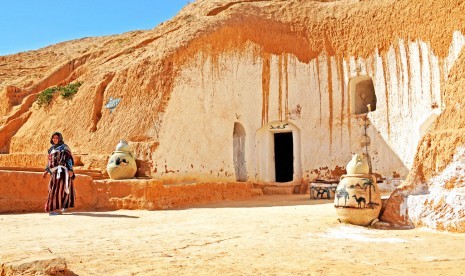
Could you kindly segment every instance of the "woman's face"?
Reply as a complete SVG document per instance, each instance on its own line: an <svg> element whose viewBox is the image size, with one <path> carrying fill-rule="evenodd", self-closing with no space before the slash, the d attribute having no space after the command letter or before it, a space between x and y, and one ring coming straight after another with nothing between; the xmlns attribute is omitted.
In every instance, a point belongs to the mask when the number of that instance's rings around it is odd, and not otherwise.
<svg viewBox="0 0 465 276"><path fill-rule="evenodd" d="M53 135L52 140L52 141L55 145L59 143L59 136L57 135Z"/></svg>

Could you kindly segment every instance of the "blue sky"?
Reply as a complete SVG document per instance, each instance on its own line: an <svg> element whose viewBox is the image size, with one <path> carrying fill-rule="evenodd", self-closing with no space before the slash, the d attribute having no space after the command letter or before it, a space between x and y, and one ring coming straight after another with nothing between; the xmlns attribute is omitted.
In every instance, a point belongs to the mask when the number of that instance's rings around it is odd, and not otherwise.
<svg viewBox="0 0 465 276"><path fill-rule="evenodd" d="M123 33L128 31L152 29L160 23L171 18L190 1L182 0L0 0L0 56L25 51L38 49L59 42L92 36L100 36Z"/></svg>

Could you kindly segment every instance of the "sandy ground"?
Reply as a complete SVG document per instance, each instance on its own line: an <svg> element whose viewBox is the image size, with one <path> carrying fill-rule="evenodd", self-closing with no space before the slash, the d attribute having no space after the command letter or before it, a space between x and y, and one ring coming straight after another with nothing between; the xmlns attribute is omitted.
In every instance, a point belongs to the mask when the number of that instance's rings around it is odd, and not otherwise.
<svg viewBox="0 0 465 276"><path fill-rule="evenodd" d="M153 211L76 212L51 217L46 214L17 214L0 216L0 255L4 263L19 261L32 257L57 256L65 259L69 269L79 275L337 275L367 275L371 274L400 275L416 274L429 275L462 275L465 271L465 234L451 234L423 229L403 230L378 230L338 223L331 200L310 200L304 195L275 196L264 196L248 201L219 203L179 210Z"/></svg>

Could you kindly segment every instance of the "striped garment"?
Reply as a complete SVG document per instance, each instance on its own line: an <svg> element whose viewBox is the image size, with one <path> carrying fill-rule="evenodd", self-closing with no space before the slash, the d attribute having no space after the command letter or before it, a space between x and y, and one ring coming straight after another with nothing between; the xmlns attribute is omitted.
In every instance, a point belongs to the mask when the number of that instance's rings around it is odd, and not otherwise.
<svg viewBox="0 0 465 276"><path fill-rule="evenodd" d="M68 146L64 144L57 147L51 147L48 156L48 164L46 170L50 173L51 177L48 189L48 198L45 207L45 212L50 212L63 209L72 208L75 206L75 198L76 196L74 186L74 174L72 178L68 176L68 171L73 169L73 158L70 150Z"/></svg>

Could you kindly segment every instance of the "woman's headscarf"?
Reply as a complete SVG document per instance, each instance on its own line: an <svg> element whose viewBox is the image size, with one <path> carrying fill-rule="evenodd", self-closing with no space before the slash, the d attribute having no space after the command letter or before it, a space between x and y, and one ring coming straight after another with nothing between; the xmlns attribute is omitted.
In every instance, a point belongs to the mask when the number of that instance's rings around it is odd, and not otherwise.
<svg viewBox="0 0 465 276"><path fill-rule="evenodd" d="M50 139L50 143L51 143L53 148L56 148L64 144L64 142L62 134L59 132L54 132L51 137ZM53 138L54 136L58 136L59 140L57 144L54 144L53 142Z"/></svg>
<svg viewBox="0 0 465 276"><path fill-rule="evenodd" d="M70 149L64 142L62 134L59 132L54 132L51 137L50 139L50 143L53 145L49 148L48 152L49 154L54 150L61 152L64 152L68 157L71 163L71 165L70 163L71 170L74 163L74 160ZM53 138L55 135L58 136L59 140L57 144L55 145L53 142Z"/></svg>
<svg viewBox="0 0 465 276"><path fill-rule="evenodd" d="M58 144L57 145L57 146L63 144L64 142L62 134L59 132L54 132L51 137L50 139L50 143L53 145L56 145L53 142L53 138L54 136L58 136L59 140Z"/></svg>

